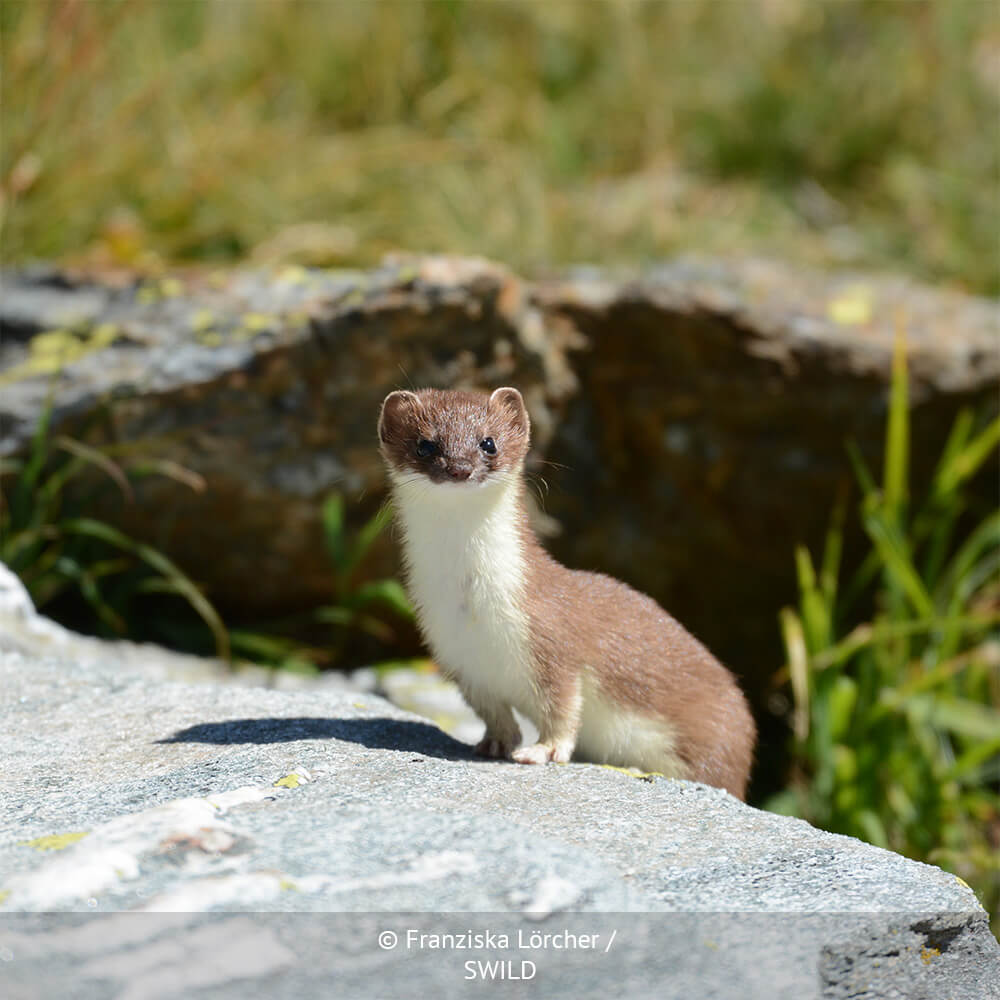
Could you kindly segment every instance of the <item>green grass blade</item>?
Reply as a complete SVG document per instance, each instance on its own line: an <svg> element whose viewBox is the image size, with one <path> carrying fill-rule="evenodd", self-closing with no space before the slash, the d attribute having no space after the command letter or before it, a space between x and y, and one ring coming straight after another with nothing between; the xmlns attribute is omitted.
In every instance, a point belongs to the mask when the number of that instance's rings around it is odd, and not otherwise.
<svg viewBox="0 0 1000 1000"><path fill-rule="evenodd" d="M244 629L232 629L229 634L233 650L260 662L282 664L290 660L310 662L318 658L322 659L325 651L307 646L295 639L268 633L257 632Z"/></svg>
<svg viewBox="0 0 1000 1000"><path fill-rule="evenodd" d="M931 497L953 493L953 487L947 485L949 478L949 470L957 456L963 451L973 429L974 415L970 408L963 408L955 419L935 471L931 493Z"/></svg>
<svg viewBox="0 0 1000 1000"><path fill-rule="evenodd" d="M864 525L880 556L888 579L908 598L918 615L930 619L934 614L934 604L913 564L897 525L880 512L870 511L864 516Z"/></svg>
<svg viewBox="0 0 1000 1000"><path fill-rule="evenodd" d="M98 616L111 630L120 635L126 631L125 623L104 598L94 574L70 557L61 556L53 567L55 571L76 584L81 594Z"/></svg>
<svg viewBox="0 0 1000 1000"><path fill-rule="evenodd" d="M956 698L945 698L923 694L905 698L893 697L888 700L889 704L914 712L923 725L948 731L972 740L981 741L994 741L1000 731L1000 710L966 699Z"/></svg>
<svg viewBox="0 0 1000 1000"><path fill-rule="evenodd" d="M216 610L189 577L165 556L149 546L135 541L111 526L88 518L74 518L62 522L60 526L63 531L99 539L133 554L163 576L163 584L156 588L151 581L145 581L144 590L160 589L172 591L183 597L205 622L214 636L219 657L227 661L231 661L231 656L228 633Z"/></svg>
<svg viewBox="0 0 1000 1000"><path fill-rule="evenodd" d="M883 485L885 507L889 517L898 522L901 518L908 491L909 436L907 351L904 323L897 318L892 365L889 412L886 436Z"/></svg>
<svg viewBox="0 0 1000 1000"><path fill-rule="evenodd" d="M947 774L949 780L965 781L969 780L974 784L982 784L983 777L981 773L984 765L995 760L1000 754L1000 733L974 745L957 758L954 764Z"/></svg>
<svg viewBox="0 0 1000 1000"><path fill-rule="evenodd" d="M349 626L355 621L356 615L355 611L349 608L331 605L315 608L310 617L313 621L340 626Z"/></svg>
<svg viewBox="0 0 1000 1000"><path fill-rule="evenodd" d="M391 506L386 502L361 528L350 550L347 568L347 573L352 573L362 562L373 544L382 533L393 517Z"/></svg>
<svg viewBox="0 0 1000 1000"><path fill-rule="evenodd" d="M0 560L7 564L11 569L17 572L34 562L38 553L32 554L32 548L43 544L53 537L54 529L49 526L38 528L30 528L14 532L5 532L0 541Z"/></svg>
<svg viewBox="0 0 1000 1000"><path fill-rule="evenodd" d="M951 548L955 529L964 505L957 495L942 496L937 507L923 513L914 526L914 538L917 542L922 538L928 538L924 556L922 575L929 589L935 589L940 579L943 566Z"/></svg>
<svg viewBox="0 0 1000 1000"><path fill-rule="evenodd" d="M816 574L808 550L802 546L798 546L795 553L800 595L801 619L809 652L824 648L830 643L832 622L831 610L817 584Z"/></svg>
<svg viewBox="0 0 1000 1000"><path fill-rule="evenodd" d="M810 721L810 691L809 660L804 630L799 616L790 608L783 608L780 614L781 629L788 661L788 668L793 697L793 731L797 742L803 746L808 737Z"/></svg>
<svg viewBox="0 0 1000 1000"><path fill-rule="evenodd" d="M68 452L80 459L85 464L101 469L118 487L125 500L130 502L134 500L134 495L127 477L122 469L118 464L95 448L89 446L63 435L59 435L53 441L54 447Z"/></svg>
<svg viewBox="0 0 1000 1000"><path fill-rule="evenodd" d="M859 813L857 818L858 826L863 837L870 843L876 846L888 849L890 845L888 834L881 818L871 809L864 809Z"/></svg>
<svg viewBox="0 0 1000 1000"><path fill-rule="evenodd" d="M936 492L945 495L951 494L963 483L975 474L1000 443L1000 417L993 421L970 442L952 455L939 473L935 486Z"/></svg>
<svg viewBox="0 0 1000 1000"><path fill-rule="evenodd" d="M812 659L813 669L818 671L840 666L864 648L902 636L919 636L954 629L960 634L978 634L1000 624L1000 613L991 615L947 617L943 616L900 622L883 621L873 625L869 624L858 626L846 637L814 655Z"/></svg>
<svg viewBox="0 0 1000 1000"><path fill-rule="evenodd" d="M826 605L830 610L832 623L832 613L836 606L838 584L843 546L844 525L846 513L846 500L842 499L835 506L825 540L823 558L820 573L820 589Z"/></svg>
<svg viewBox="0 0 1000 1000"><path fill-rule="evenodd" d="M34 504L35 485L49 457L49 447L48 436L54 408L51 388L46 402L40 414L33 436L28 460L16 483L11 501L11 515L14 525L21 526L31 521L30 511Z"/></svg>
<svg viewBox="0 0 1000 1000"><path fill-rule="evenodd" d="M882 563L879 552L873 548L868 551L861 564L846 587L841 592L839 612L842 617L846 617L853 612L859 601L870 591L878 576Z"/></svg>
<svg viewBox="0 0 1000 1000"><path fill-rule="evenodd" d="M987 551L1000 546L1000 510L985 518L958 550L943 573L941 587L946 592L955 588L960 580L971 572L974 565Z"/></svg>
<svg viewBox="0 0 1000 1000"><path fill-rule="evenodd" d="M382 642L389 642L393 635L393 631L387 623L380 619L364 613L359 613L355 620L354 625L358 628Z"/></svg>
<svg viewBox="0 0 1000 1000"><path fill-rule="evenodd" d="M414 611L401 584L395 579L384 579L363 584L355 593L352 603L354 607L363 608L373 603L379 603L387 605L396 615L408 620L412 620L414 616Z"/></svg>
<svg viewBox="0 0 1000 1000"><path fill-rule="evenodd" d="M142 478L152 475L161 475L187 486L197 493L203 493L207 487L204 477L172 460L152 458L143 458L131 462L128 466L128 474L137 478Z"/></svg>
<svg viewBox="0 0 1000 1000"><path fill-rule="evenodd" d="M349 554L345 532L345 507L343 497L339 494L331 494L323 504L321 514L325 546L338 576L342 577L349 571Z"/></svg>
<svg viewBox="0 0 1000 1000"><path fill-rule="evenodd" d="M878 494L878 488L856 443L848 440L846 447L851 464L858 482L862 489L862 494L865 498Z"/></svg>

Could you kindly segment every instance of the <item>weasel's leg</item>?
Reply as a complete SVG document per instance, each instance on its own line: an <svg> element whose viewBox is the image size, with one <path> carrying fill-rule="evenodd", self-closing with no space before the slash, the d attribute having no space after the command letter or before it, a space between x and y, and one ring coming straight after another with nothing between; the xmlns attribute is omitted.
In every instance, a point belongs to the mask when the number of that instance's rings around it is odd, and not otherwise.
<svg viewBox="0 0 1000 1000"><path fill-rule="evenodd" d="M542 717L539 721L539 743L515 750L511 756L514 761L524 764L543 764L551 761L565 763L571 759L576 743L582 708L582 688L578 676L558 702L554 700L545 705Z"/></svg>
<svg viewBox="0 0 1000 1000"><path fill-rule="evenodd" d="M521 741L521 731L508 704L485 697L462 686L463 697L486 724L486 732L483 738L476 746L474 751L477 755L494 758L508 758Z"/></svg>

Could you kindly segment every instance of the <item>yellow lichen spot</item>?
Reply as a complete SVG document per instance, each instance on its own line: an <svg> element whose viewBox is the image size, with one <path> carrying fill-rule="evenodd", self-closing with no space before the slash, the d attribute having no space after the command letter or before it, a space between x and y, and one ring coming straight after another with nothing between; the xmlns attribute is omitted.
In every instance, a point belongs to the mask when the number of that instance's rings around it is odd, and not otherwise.
<svg viewBox="0 0 1000 1000"><path fill-rule="evenodd" d="M870 290L864 286L855 286L846 289L828 303L827 314L832 321L840 325L862 325L870 321L872 313L872 300Z"/></svg>
<svg viewBox="0 0 1000 1000"><path fill-rule="evenodd" d="M931 948L923 947L921 950L921 959L925 965L930 965L934 958L940 957L940 950L936 948Z"/></svg>
<svg viewBox="0 0 1000 1000"><path fill-rule="evenodd" d="M30 354L35 358L55 357L61 359L67 359L77 351L79 346L79 340L68 329L56 329L36 334L29 343Z"/></svg>
<svg viewBox="0 0 1000 1000"><path fill-rule="evenodd" d="M173 298L178 297L184 293L184 286L182 282L175 278L165 278L160 281L159 289L162 296L168 298Z"/></svg>
<svg viewBox="0 0 1000 1000"><path fill-rule="evenodd" d="M0 893L0 905L2 905L10 895L10 890L2 890Z"/></svg>
<svg viewBox="0 0 1000 1000"><path fill-rule="evenodd" d="M48 330L35 335L29 342L29 355L26 360L10 368L0 376L0 385L7 384L26 377L58 373L65 365L77 360L90 352L102 349L113 343L119 334L119 328L114 324L106 323L99 325L88 331L78 333L66 328Z"/></svg>
<svg viewBox="0 0 1000 1000"><path fill-rule="evenodd" d="M403 265L397 270L396 279L400 284L409 284L416 280L419 274L417 267L410 265Z"/></svg>
<svg viewBox="0 0 1000 1000"><path fill-rule="evenodd" d="M87 836L89 831L79 831L64 834L44 836L30 840L19 842L18 846L28 846L40 851L54 851L63 850Z"/></svg>
<svg viewBox="0 0 1000 1000"><path fill-rule="evenodd" d="M109 323L103 323L94 327L86 341L86 348L89 350L96 350L109 346L116 340L119 335L119 329L115 324Z"/></svg>
<svg viewBox="0 0 1000 1000"><path fill-rule="evenodd" d="M195 340L202 345L210 347L219 347L223 342L223 336L217 331L211 330L200 331L195 333Z"/></svg>
<svg viewBox="0 0 1000 1000"><path fill-rule="evenodd" d="M299 891L297 884L291 880L282 878L279 882L279 887L281 891L291 891L295 892Z"/></svg>
<svg viewBox="0 0 1000 1000"><path fill-rule="evenodd" d="M276 324L275 317L269 314L252 312L243 315L242 320L243 327L248 331L256 333L273 328Z"/></svg>
<svg viewBox="0 0 1000 1000"><path fill-rule="evenodd" d="M149 305L155 303L162 297L156 285L148 284L138 289L136 293L136 302L141 305Z"/></svg>
<svg viewBox="0 0 1000 1000"><path fill-rule="evenodd" d="M194 332L203 332L208 330L214 325L216 317L214 311L207 309L199 309L194 314L191 321L191 327Z"/></svg>
<svg viewBox="0 0 1000 1000"><path fill-rule="evenodd" d="M624 774L628 776L649 782L658 777L662 778L666 777L662 772L642 772L637 769L627 768L604 764L598 764L594 766Z"/></svg>
<svg viewBox="0 0 1000 1000"><path fill-rule="evenodd" d="M278 275L278 281L289 284L297 285L306 284L309 276L307 271L303 266L293 265L284 268Z"/></svg>
<svg viewBox="0 0 1000 1000"><path fill-rule="evenodd" d="M295 773L291 773L279 779L273 783L275 787L297 788L300 784L300 779L299 775Z"/></svg>
<svg viewBox="0 0 1000 1000"><path fill-rule="evenodd" d="M39 375L57 373L63 365L57 361L33 361L29 363L23 363L12 367L0 375L0 387L16 382L23 378L28 378Z"/></svg>

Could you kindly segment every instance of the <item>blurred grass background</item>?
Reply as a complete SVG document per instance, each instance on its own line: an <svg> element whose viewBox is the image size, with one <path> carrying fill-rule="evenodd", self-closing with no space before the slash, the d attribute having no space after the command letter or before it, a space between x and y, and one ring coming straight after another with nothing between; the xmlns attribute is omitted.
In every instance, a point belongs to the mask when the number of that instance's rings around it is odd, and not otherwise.
<svg viewBox="0 0 1000 1000"><path fill-rule="evenodd" d="M0 3L2 242L5 261L52 257L147 269L190 260L293 260L320 265L369 265L393 249L484 254L528 273L576 261L625 265L682 251L773 253L814 263L898 269L979 292L999 292L997 234L1000 230L1000 6L985 0L825 3L806 0L711 2L410 0L298 2L275 0L4 0Z"/></svg>

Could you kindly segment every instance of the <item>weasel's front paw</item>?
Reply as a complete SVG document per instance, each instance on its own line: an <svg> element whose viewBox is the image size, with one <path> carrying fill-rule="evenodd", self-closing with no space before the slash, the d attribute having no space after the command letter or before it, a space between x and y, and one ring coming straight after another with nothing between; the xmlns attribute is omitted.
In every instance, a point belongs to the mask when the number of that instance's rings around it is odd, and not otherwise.
<svg viewBox="0 0 1000 1000"><path fill-rule="evenodd" d="M524 764L542 764L552 761L564 764L570 760L572 749L562 744L551 745L543 743L538 743L533 745L515 750L511 756L512 760Z"/></svg>
<svg viewBox="0 0 1000 1000"><path fill-rule="evenodd" d="M475 746L474 751L475 755L491 758L505 759L509 757L512 747L507 745L502 740L492 737L486 736Z"/></svg>

